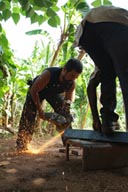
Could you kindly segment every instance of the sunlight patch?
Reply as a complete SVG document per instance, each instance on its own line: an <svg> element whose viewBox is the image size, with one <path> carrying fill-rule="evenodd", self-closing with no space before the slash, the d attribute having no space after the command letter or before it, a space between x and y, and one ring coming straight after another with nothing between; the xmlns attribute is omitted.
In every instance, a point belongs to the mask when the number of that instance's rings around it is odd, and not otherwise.
<svg viewBox="0 0 128 192"><path fill-rule="evenodd" d="M18 171L14 168L10 169L6 169L7 174L8 173L13 173L14 174Z"/></svg>
<svg viewBox="0 0 128 192"><path fill-rule="evenodd" d="M1 161L0 163L0 167L1 166L9 165L11 163L8 161Z"/></svg>
<svg viewBox="0 0 128 192"><path fill-rule="evenodd" d="M45 183L46 181L46 179L40 178L36 178L35 181L34 179L32 183L37 186L38 186Z"/></svg>

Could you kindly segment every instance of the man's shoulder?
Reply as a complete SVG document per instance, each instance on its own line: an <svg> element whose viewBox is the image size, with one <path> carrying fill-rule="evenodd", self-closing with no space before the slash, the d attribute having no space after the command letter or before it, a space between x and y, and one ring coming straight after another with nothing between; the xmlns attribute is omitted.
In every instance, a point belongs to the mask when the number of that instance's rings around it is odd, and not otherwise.
<svg viewBox="0 0 128 192"><path fill-rule="evenodd" d="M59 67L55 67L57 66L53 67L48 67L44 69L46 70L56 70L61 68Z"/></svg>
<svg viewBox="0 0 128 192"><path fill-rule="evenodd" d="M60 67L48 67L47 69L46 67L44 71L47 71L51 73L51 74L58 73L60 72L62 68Z"/></svg>

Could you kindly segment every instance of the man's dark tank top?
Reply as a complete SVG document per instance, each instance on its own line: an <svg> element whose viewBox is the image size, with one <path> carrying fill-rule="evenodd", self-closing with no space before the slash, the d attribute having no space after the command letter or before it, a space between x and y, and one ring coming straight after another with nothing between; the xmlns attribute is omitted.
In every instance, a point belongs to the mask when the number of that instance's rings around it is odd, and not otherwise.
<svg viewBox="0 0 128 192"><path fill-rule="evenodd" d="M58 67L53 67L45 69L48 70L50 73L50 80L46 87L41 91L39 93L40 98L42 99L43 98L52 97L53 94L53 96L55 95L63 93L69 90L73 84L73 81L60 82L59 79L60 74L62 70L62 68Z"/></svg>

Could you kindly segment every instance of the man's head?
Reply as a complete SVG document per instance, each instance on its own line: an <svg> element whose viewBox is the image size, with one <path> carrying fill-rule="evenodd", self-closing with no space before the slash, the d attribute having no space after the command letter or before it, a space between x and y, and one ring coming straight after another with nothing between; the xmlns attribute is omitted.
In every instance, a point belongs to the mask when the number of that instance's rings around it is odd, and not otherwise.
<svg viewBox="0 0 128 192"><path fill-rule="evenodd" d="M70 59L69 59L64 66L62 72L62 79L65 81L70 81L74 80L82 73L83 67L82 63L77 59L72 59L74 58Z"/></svg>

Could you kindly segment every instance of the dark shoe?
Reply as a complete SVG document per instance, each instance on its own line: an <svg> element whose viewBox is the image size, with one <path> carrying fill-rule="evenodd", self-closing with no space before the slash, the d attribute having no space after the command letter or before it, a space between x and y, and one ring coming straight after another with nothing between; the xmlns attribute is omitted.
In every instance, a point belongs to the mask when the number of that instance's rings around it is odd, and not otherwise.
<svg viewBox="0 0 128 192"><path fill-rule="evenodd" d="M119 121L113 121L112 124L112 128L115 130L120 130L120 126L118 122Z"/></svg>
<svg viewBox="0 0 128 192"><path fill-rule="evenodd" d="M119 116L115 113L114 112L110 112L108 113L102 113L101 117L102 121L102 125L101 128L102 133L110 135L114 133L113 132L116 130L119 130L120 128L120 124L119 126L118 120Z"/></svg>
<svg viewBox="0 0 128 192"><path fill-rule="evenodd" d="M112 127L107 127L109 126L102 125L101 130L102 133L108 135L112 135L114 131Z"/></svg>
<svg viewBox="0 0 128 192"><path fill-rule="evenodd" d="M113 132L116 130L119 130L120 128L120 126L118 122L106 121L102 121L101 131L102 133L110 135L114 133Z"/></svg>
<svg viewBox="0 0 128 192"><path fill-rule="evenodd" d="M102 122L101 131L103 134L112 135L114 131L113 128L112 121L109 120L111 119L109 119L105 116L100 117L102 118Z"/></svg>

